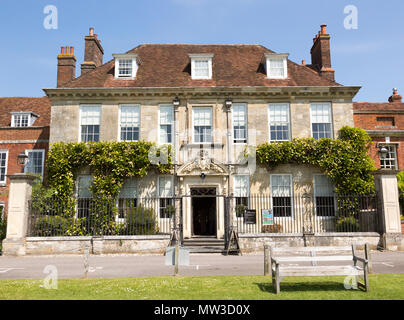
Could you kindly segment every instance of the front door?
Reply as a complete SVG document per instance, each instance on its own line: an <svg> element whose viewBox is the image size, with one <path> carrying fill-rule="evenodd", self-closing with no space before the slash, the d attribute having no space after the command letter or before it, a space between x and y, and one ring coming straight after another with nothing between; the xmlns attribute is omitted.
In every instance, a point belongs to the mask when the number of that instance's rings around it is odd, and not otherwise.
<svg viewBox="0 0 404 320"><path fill-rule="evenodd" d="M193 236L216 236L217 229L216 224L216 190L215 188L199 188L197 189L192 189L192 201L193 223Z"/></svg>

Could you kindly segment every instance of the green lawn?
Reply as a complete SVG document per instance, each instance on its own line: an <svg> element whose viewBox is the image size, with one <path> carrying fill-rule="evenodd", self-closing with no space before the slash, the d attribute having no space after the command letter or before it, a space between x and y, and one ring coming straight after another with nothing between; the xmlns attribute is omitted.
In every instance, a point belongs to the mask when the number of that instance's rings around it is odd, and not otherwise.
<svg viewBox="0 0 404 320"><path fill-rule="evenodd" d="M210 300L230 300L234 299L249 300L301 299L335 299L339 300L346 299L371 299L375 300L386 299L397 299L404 300L404 274L370 275L370 292L366 293L358 290L346 290L343 285L344 277L285 278L281 285L281 295L275 295L273 291L270 278L262 276L228 276L198 277L166 277L83 280L79 279L59 280L57 290L47 290L41 287L42 281L38 280L0 281L0 299L111 299L168 299L191 300L203 299Z"/></svg>

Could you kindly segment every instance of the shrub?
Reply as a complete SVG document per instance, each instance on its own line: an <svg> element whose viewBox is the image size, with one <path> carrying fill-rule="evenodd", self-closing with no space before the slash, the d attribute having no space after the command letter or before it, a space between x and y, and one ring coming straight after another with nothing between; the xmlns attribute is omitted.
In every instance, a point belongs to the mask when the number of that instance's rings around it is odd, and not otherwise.
<svg viewBox="0 0 404 320"><path fill-rule="evenodd" d="M247 206L243 204L238 204L240 205L237 205L235 209L236 211L236 216L239 217L243 217L246 209L247 209Z"/></svg>
<svg viewBox="0 0 404 320"><path fill-rule="evenodd" d="M282 226L278 224L273 224L275 225L271 225L263 226L262 228L262 232L265 233L282 233L283 228L282 227Z"/></svg>
<svg viewBox="0 0 404 320"><path fill-rule="evenodd" d="M41 237L64 236L70 226L69 220L60 216L42 216L37 219L34 223L32 235L36 236Z"/></svg>
<svg viewBox="0 0 404 320"><path fill-rule="evenodd" d="M336 224L336 231L339 232L359 232L360 230L360 228L359 223L357 219L351 216L352 217L349 217L339 218Z"/></svg>
<svg viewBox="0 0 404 320"><path fill-rule="evenodd" d="M171 205L168 205L164 210L164 217L167 218L172 218L174 216L175 212L175 206Z"/></svg>
<svg viewBox="0 0 404 320"><path fill-rule="evenodd" d="M134 208L127 214L126 219L126 230L124 230L127 235L153 235L158 233L158 227L156 219L156 214L152 208L146 208L142 206Z"/></svg>
<svg viewBox="0 0 404 320"><path fill-rule="evenodd" d="M3 211L2 213L3 208L1 208L0 211L0 254L2 250L2 241L6 238L7 226L7 222L5 217L3 217Z"/></svg>

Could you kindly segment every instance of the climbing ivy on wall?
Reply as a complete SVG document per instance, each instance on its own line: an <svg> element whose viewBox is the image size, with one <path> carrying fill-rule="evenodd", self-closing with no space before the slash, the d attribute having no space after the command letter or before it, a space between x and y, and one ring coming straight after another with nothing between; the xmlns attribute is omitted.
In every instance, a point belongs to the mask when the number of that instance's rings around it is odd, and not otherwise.
<svg viewBox="0 0 404 320"><path fill-rule="evenodd" d="M47 172L48 184L55 192L60 197L69 197L73 195L74 191L74 184L77 174L80 169L87 168L91 169L94 180L91 191L96 198L116 198L126 178L135 177L144 177L151 170L156 170L160 173L169 173L172 168L172 163L171 146L166 146L158 147L153 143L140 141L138 142L108 142L86 143L56 143L52 145L47 163ZM158 163L154 164L149 160L149 153L157 159L159 157L166 159L165 164Z"/></svg>
<svg viewBox="0 0 404 320"><path fill-rule="evenodd" d="M339 139L329 139L327 138L316 140L312 138L302 139L294 139L291 141L275 143L266 143L257 147L257 161L261 164L271 168L284 164L312 165L321 168L324 172L333 182L336 188L336 192L340 194L365 194L374 192L374 179L372 172L376 169L372 160L368 154L369 147L372 141L366 131L362 129L345 126L339 130Z"/></svg>

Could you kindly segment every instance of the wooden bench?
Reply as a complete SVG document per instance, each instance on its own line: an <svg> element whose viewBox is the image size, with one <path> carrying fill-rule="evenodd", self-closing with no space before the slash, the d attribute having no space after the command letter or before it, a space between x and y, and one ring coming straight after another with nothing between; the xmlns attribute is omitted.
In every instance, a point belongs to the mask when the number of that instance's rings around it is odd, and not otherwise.
<svg viewBox="0 0 404 320"><path fill-rule="evenodd" d="M272 275L272 282L277 294L280 294L280 286L281 278L287 276L354 276L358 287L363 288L368 292L369 291L368 268L368 260L356 256L355 251L355 246L347 246L343 247L302 247L284 248L270 247L270 264ZM336 262L339 261L353 261L352 265L333 265L319 266L318 262ZM295 263L309 263L312 265L292 265ZM363 275L363 279L364 283L359 282L359 275ZM362 268L357 265L358 261L362 263Z"/></svg>

